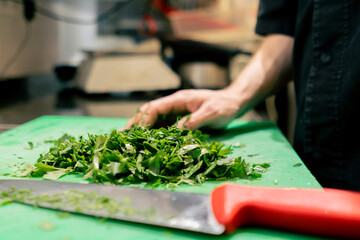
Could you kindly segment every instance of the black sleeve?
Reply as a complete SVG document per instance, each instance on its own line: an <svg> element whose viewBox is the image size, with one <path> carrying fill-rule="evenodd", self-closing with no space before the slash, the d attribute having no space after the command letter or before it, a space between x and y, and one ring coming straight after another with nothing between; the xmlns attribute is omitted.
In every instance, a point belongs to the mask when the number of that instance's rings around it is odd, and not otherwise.
<svg viewBox="0 0 360 240"><path fill-rule="evenodd" d="M255 31L256 33L264 36L268 34L275 34L273 33L283 34L291 36L294 36L295 30L296 17L297 7L297 0L260 0L256 26Z"/></svg>

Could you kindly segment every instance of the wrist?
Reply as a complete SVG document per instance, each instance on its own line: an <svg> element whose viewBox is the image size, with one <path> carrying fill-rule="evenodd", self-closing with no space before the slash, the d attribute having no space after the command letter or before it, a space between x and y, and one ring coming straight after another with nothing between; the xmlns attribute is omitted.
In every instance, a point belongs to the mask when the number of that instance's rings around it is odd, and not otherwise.
<svg viewBox="0 0 360 240"><path fill-rule="evenodd" d="M236 105L238 109L236 118L244 114L249 108L249 102L251 99L246 97L246 94L241 94L237 88L232 86L229 86L219 91L232 101L232 104Z"/></svg>

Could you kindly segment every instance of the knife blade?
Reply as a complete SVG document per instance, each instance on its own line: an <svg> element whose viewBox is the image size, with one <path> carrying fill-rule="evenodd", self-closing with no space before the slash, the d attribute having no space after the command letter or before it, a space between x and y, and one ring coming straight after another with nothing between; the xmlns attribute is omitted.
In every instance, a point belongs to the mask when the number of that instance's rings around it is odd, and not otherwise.
<svg viewBox="0 0 360 240"><path fill-rule="evenodd" d="M63 182L34 180L0 180L0 193L4 194L16 201L45 208L57 209L65 211L100 217L122 220L167 227L219 235L225 231L224 226L218 224L213 215L210 206L210 200L208 194L183 193L171 191L162 191L127 187L115 186L110 186L99 184L87 184Z"/></svg>
<svg viewBox="0 0 360 240"><path fill-rule="evenodd" d="M0 193L17 201L42 207L49 208L95 216L155 225L193 231L216 235L224 233L231 233L239 227L246 225L253 225L270 227L310 234L342 238L360 238L360 193L334 189L309 189L287 188L256 187L231 184L224 184L214 189L210 195L204 194L176 192L94 184L85 184L61 182L32 180L0 180Z"/></svg>

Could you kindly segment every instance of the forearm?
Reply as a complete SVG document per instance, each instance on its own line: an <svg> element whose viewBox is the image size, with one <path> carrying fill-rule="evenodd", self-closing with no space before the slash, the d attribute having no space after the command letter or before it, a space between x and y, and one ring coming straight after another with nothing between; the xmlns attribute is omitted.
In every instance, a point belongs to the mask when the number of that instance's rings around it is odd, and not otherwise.
<svg viewBox="0 0 360 240"><path fill-rule="evenodd" d="M157 120L159 115L166 115L170 113L181 114L192 113L177 122L178 127L183 128L187 128L193 130L205 126L220 128L225 126L233 119L237 116L241 115L254 106L260 101L277 90L286 83L286 76L290 74L293 43L293 39L289 37L278 35L274 35L265 38L263 44L247 66L233 83L228 87L222 90L183 90L169 96L155 100L143 105L138 113L133 116L127 123L126 128L130 128L134 124L152 126Z"/></svg>
<svg viewBox="0 0 360 240"><path fill-rule="evenodd" d="M290 37L282 35L270 35L265 38L260 48L246 67L232 84L223 90L224 91L230 94L236 94L238 97L239 110L238 115L241 115L267 97L275 93L285 85L290 78L291 74L291 69L293 45L294 40Z"/></svg>

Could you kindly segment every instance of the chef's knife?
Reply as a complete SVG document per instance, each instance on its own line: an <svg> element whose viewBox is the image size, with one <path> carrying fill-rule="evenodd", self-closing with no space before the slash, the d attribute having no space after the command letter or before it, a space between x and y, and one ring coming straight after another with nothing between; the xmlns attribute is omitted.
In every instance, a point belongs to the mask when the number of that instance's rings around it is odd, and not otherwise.
<svg viewBox="0 0 360 240"><path fill-rule="evenodd" d="M254 225L278 228L287 230L332 237L349 238L360 238L360 193L342 190L330 189L309 189L254 187L231 184L225 184L214 189L210 195L169 191L152 190L126 187L48 181L26 180L0 180L0 194L9 196L18 201L43 207L97 216L175 228L217 235L224 233L231 233L241 226L246 225Z"/></svg>

